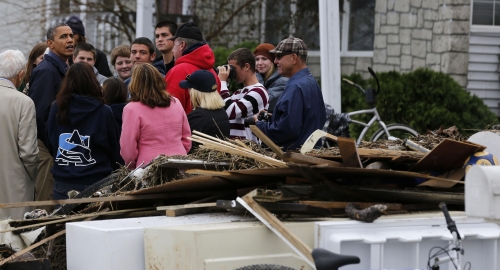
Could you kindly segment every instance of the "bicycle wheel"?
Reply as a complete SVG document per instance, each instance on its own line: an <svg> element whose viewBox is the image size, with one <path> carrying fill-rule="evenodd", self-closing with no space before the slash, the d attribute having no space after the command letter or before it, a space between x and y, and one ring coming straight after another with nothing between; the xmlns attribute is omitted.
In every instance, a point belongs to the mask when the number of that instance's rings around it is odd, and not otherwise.
<svg viewBox="0 0 500 270"><path fill-rule="evenodd" d="M419 133L410 127L406 125L397 123L393 124L390 124L386 126L391 136L402 140L406 138L409 138L414 137L419 135ZM381 128L375 132L370 139L371 142L379 140L388 140L387 136L382 128Z"/></svg>
<svg viewBox="0 0 500 270"><path fill-rule="evenodd" d="M271 264L257 264L255 265L250 265L242 267L235 269L236 270L296 270L296 269L281 265Z"/></svg>

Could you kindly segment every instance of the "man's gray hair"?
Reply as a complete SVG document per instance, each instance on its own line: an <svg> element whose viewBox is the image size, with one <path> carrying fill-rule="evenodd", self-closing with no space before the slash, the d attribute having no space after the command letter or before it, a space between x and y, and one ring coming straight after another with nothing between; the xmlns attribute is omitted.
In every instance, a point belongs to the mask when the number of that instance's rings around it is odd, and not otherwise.
<svg viewBox="0 0 500 270"><path fill-rule="evenodd" d="M176 41L182 42L180 41L184 41L186 45L186 48L188 48L193 45L197 43L203 42L198 40L187 38L178 37L177 36Z"/></svg>
<svg viewBox="0 0 500 270"><path fill-rule="evenodd" d="M58 27L69 26L65 23L58 23L56 24L51 26L47 31L46 36L47 40L54 40L55 36L56 30Z"/></svg>
<svg viewBox="0 0 500 270"><path fill-rule="evenodd" d="M25 57L21 51L17 50L7 50L0 53L0 77L10 79L14 78L18 75L20 71L24 69L27 61Z"/></svg>

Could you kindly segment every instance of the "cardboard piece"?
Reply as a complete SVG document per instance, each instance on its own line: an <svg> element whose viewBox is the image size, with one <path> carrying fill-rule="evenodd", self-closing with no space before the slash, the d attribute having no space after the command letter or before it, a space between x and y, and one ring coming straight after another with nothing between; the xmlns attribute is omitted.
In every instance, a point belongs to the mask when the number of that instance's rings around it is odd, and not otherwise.
<svg viewBox="0 0 500 270"><path fill-rule="evenodd" d="M421 171L433 171L444 172L456 169L462 166L467 158L476 152L484 150L484 146L468 142L461 142L449 139L445 139L439 144L429 153L412 167L410 170L414 172Z"/></svg>

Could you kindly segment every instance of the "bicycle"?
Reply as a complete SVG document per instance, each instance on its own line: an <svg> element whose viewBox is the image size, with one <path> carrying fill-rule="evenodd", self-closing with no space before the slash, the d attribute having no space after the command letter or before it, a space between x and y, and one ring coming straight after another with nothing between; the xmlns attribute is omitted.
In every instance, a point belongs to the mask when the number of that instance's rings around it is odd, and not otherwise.
<svg viewBox="0 0 500 270"><path fill-rule="evenodd" d="M461 270L461 264L460 255L464 255L464 250L461 245L462 241L456 225L454 221L451 218L449 214L445 203L441 202L439 206L444 214L448 229L453 237L452 241L449 251L441 247L433 247L429 252L428 269L433 270L438 270L440 269L439 265L451 261L456 270ZM440 251L432 255L431 254L432 250L438 248ZM434 257L434 264L431 266L430 262ZM465 265L469 264L469 269L471 268L470 261ZM447 256L437 257L444 254Z"/></svg>
<svg viewBox="0 0 500 270"><path fill-rule="evenodd" d="M389 140L404 139L408 137L408 135L413 136L418 136L419 133L407 125L399 123L395 123L387 125L383 122L375 105L376 101L376 97L380 91L380 86L378 78L373 70L368 66L368 70L377 82L377 90L373 89L364 89L360 86L347 79L343 78L343 81L357 88L365 94L367 104L371 106L371 109L360 110L348 113L349 116L368 114L375 114L368 123L351 119L351 123L363 126L364 127L355 143L358 145L375 122L377 122L380 127L371 137L369 141L372 142L382 139Z"/></svg>

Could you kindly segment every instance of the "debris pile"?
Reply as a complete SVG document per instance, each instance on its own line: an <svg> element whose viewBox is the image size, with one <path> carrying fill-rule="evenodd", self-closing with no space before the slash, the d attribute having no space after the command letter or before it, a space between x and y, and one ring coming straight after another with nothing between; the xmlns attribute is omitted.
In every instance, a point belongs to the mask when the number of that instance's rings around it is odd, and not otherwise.
<svg viewBox="0 0 500 270"><path fill-rule="evenodd" d="M363 142L358 146L349 138L335 138L338 146L326 149L316 149L303 153L292 151L285 152L252 127L253 131L267 147L248 141L222 140L197 132L193 133L192 140L200 144L199 148L187 156L159 157L141 168L134 170L123 167L105 179L65 201L49 201L32 205L64 205L61 209L47 217L22 221L11 221L10 226L17 231L28 230L47 226L47 237L58 231L64 235L64 225L67 221L163 215L174 216L211 211L247 212L246 208L235 199L254 191L252 197L259 205L281 218L294 216L349 217L370 223L382 214L399 214L414 211L435 210L440 202L445 202L456 209L464 209L464 161L475 152L485 150L483 146L468 142L453 128L433 132L410 139L430 152L426 153L408 149L402 141ZM61 244L61 240L54 239L31 252L39 258L49 257L53 263L51 269L64 269L54 264L56 254L55 243ZM4 204L0 207L13 207L13 204ZM0 264L4 264L7 256Z"/></svg>

